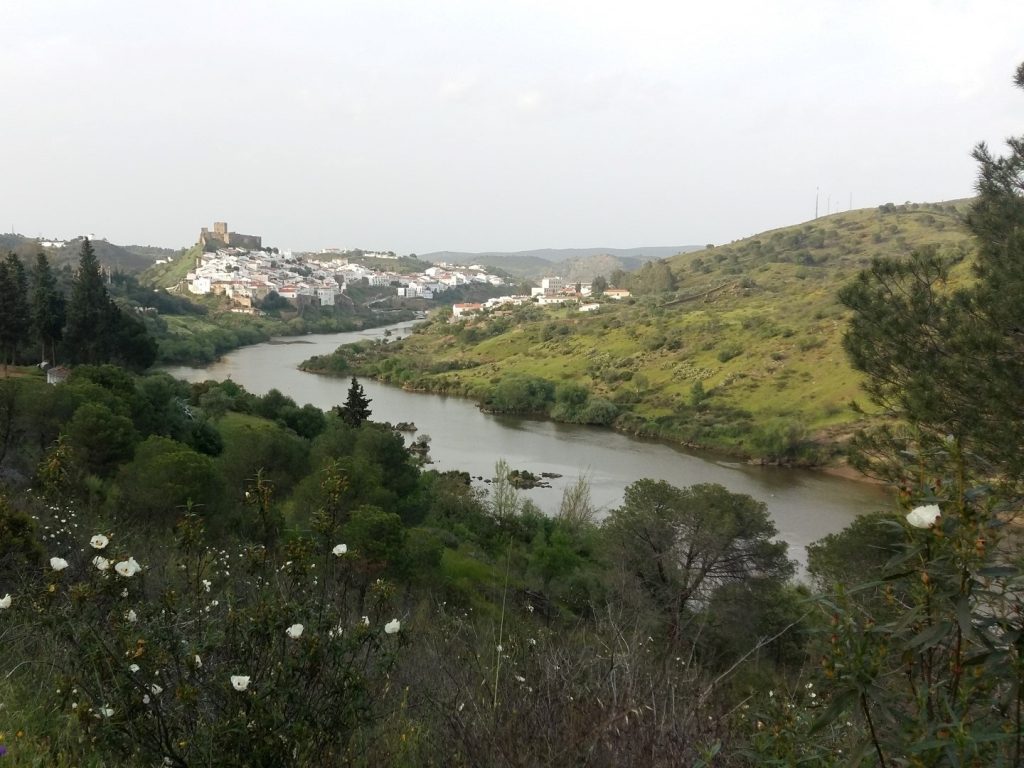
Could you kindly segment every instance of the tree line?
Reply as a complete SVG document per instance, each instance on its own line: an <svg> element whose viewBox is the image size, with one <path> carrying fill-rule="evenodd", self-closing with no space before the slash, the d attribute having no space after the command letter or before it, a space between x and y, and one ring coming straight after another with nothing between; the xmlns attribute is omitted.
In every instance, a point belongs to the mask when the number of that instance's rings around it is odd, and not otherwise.
<svg viewBox="0 0 1024 768"><path fill-rule="evenodd" d="M88 239L83 239L78 266L65 295L45 253L39 253L30 271L26 270L20 259L11 251L0 264L0 352L6 372L8 365L34 361L38 354L38 362L84 364L116 363L135 370L144 370L156 360L156 342L149 336L143 323L120 308L108 292L98 260Z"/></svg>

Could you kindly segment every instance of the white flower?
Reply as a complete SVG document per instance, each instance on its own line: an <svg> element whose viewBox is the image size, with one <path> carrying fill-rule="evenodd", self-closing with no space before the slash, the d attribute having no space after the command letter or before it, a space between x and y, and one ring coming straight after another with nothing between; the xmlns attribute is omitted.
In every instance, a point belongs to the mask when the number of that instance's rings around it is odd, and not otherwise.
<svg viewBox="0 0 1024 768"><path fill-rule="evenodd" d="M135 673L137 673L140 669L139 665L138 665L134 663L129 666L129 668L130 672Z"/></svg>
<svg viewBox="0 0 1024 768"><path fill-rule="evenodd" d="M92 562L97 569L101 571L105 571L109 569L110 565L110 560L98 555L93 558Z"/></svg>
<svg viewBox="0 0 1024 768"><path fill-rule="evenodd" d="M0 598L0 609L6 609L11 607L12 601L10 594L6 594L3 598Z"/></svg>
<svg viewBox="0 0 1024 768"><path fill-rule="evenodd" d="M361 620L363 626L367 626L368 627L370 623L369 621L369 617L367 616L363 616Z"/></svg>
<svg viewBox="0 0 1024 768"><path fill-rule="evenodd" d="M104 534L95 534L90 540L90 545L97 550L102 550L109 544L109 540Z"/></svg>
<svg viewBox="0 0 1024 768"><path fill-rule="evenodd" d="M518 675L515 675L515 680L521 683L522 683L526 682L526 678L522 676Z"/></svg>
<svg viewBox="0 0 1024 768"><path fill-rule="evenodd" d="M126 620L130 623L136 623L138 617L134 609L129 609L124 616Z"/></svg>
<svg viewBox="0 0 1024 768"><path fill-rule="evenodd" d="M114 710L108 706L104 705L106 706L101 707L99 711L102 716L106 718L112 717L114 713Z"/></svg>
<svg viewBox="0 0 1024 768"><path fill-rule="evenodd" d="M68 563L65 559L57 557L52 557L49 562L50 565L53 570L58 572L68 567Z"/></svg>
<svg viewBox="0 0 1024 768"><path fill-rule="evenodd" d="M126 588L122 590L121 595L122 598L127 598L129 593L128 592L127 588Z"/></svg>
<svg viewBox="0 0 1024 768"><path fill-rule="evenodd" d="M159 695L163 691L162 687L154 683L150 685L150 692L155 695Z"/></svg>
<svg viewBox="0 0 1024 768"><path fill-rule="evenodd" d="M150 704L150 697L148 694L144 694L142 698L142 703L146 705Z"/></svg>
<svg viewBox="0 0 1024 768"><path fill-rule="evenodd" d="M915 507L911 512L906 515L907 522L912 526L918 528L930 528L941 516L939 506L934 504Z"/></svg>
<svg viewBox="0 0 1024 768"><path fill-rule="evenodd" d="M205 592L209 592L212 584L212 582L208 580L205 579L201 581L204 587L205 591Z"/></svg>
<svg viewBox="0 0 1024 768"><path fill-rule="evenodd" d="M400 628L400 622L396 617L386 624L384 629L386 634L395 634L399 632Z"/></svg>
<svg viewBox="0 0 1024 768"><path fill-rule="evenodd" d="M298 639L302 635L304 628L302 624L297 623L290 626L286 631L289 638L294 639Z"/></svg>
<svg viewBox="0 0 1024 768"><path fill-rule="evenodd" d="M199 655L197 653L194 657L194 661L196 668L201 668L202 666L202 661Z"/></svg>
<svg viewBox="0 0 1024 768"><path fill-rule="evenodd" d="M250 676L244 675L231 675L231 683L234 689L238 691L246 691L250 682Z"/></svg>
<svg viewBox="0 0 1024 768"><path fill-rule="evenodd" d="M341 556L347 553L347 545L342 543L333 547L332 552L335 556Z"/></svg>
<svg viewBox="0 0 1024 768"><path fill-rule="evenodd" d="M127 560L119 562L114 566L116 572L120 575L126 578L130 578L140 571L141 571L141 567L133 557L129 557Z"/></svg>

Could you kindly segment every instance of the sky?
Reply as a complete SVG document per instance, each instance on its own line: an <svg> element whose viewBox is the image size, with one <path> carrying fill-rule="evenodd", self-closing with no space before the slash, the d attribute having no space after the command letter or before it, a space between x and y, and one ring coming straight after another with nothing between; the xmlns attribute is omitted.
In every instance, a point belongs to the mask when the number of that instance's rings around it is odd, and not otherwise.
<svg viewBox="0 0 1024 768"><path fill-rule="evenodd" d="M62 238L93 233L115 242L183 247L216 219L282 248L362 247L407 253L722 243L814 218L817 191L819 213L904 201L929 202L971 196L977 169L969 152L980 140L1000 149L1006 137L1024 133L1024 92L1011 86L1013 71L1024 58L1024 3L1019 0L792 0L698 3L675 0L408 0L259 2L99 0L0 0L0 231Z"/></svg>

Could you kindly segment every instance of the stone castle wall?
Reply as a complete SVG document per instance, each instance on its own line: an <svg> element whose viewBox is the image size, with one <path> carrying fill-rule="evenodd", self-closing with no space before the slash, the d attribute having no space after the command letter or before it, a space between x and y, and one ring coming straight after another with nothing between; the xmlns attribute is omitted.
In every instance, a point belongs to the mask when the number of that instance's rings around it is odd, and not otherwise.
<svg viewBox="0 0 1024 768"><path fill-rule="evenodd" d="M212 231L204 226L201 230L198 243L204 251L214 251L226 247L234 247L252 250L262 249L262 238L259 236L242 234L229 231L227 222L214 222Z"/></svg>

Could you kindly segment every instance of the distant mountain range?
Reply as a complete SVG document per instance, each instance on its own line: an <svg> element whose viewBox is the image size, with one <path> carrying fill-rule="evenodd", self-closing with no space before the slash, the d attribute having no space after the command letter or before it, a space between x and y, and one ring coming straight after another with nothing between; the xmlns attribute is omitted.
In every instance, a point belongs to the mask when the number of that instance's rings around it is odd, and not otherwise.
<svg viewBox="0 0 1024 768"><path fill-rule="evenodd" d="M658 246L627 248L584 248L540 249L512 252L471 252L441 251L418 255L420 259L436 263L441 262L470 265L479 264L499 269L515 277L523 279L534 279L555 274L570 280L590 280L601 273L606 276L617 268L629 272L636 270L646 261L671 257L678 254L700 250L703 245L684 245L679 246Z"/></svg>

